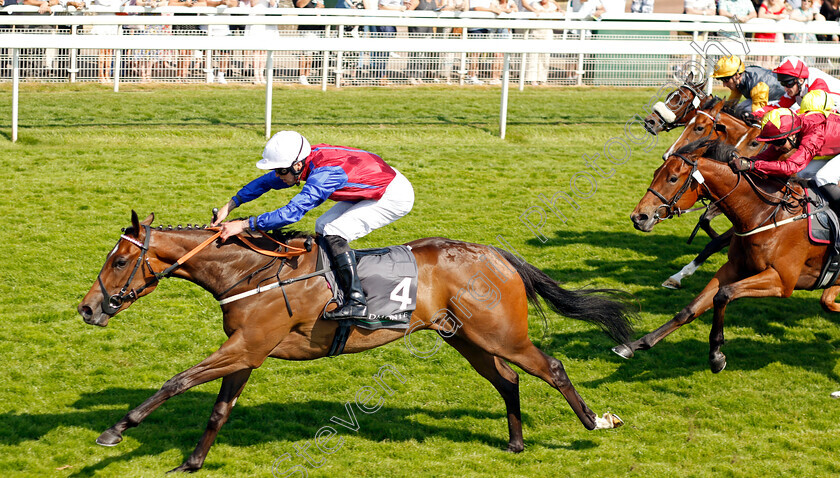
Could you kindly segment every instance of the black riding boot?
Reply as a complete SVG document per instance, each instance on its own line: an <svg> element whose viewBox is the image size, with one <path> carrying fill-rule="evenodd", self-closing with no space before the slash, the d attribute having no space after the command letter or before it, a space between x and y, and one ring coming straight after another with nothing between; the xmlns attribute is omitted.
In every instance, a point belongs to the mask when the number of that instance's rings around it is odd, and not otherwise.
<svg viewBox="0 0 840 478"><path fill-rule="evenodd" d="M840 219L840 187L836 184L827 184L818 188L823 194L827 200L831 208L838 216Z"/></svg>
<svg viewBox="0 0 840 478"><path fill-rule="evenodd" d="M350 250L347 241L340 236L328 235L324 238L328 246L328 250L336 267L336 278L344 294L344 303L334 310L324 313L324 319L333 320L339 320L359 318L367 318L366 298L358 274L354 251Z"/></svg>

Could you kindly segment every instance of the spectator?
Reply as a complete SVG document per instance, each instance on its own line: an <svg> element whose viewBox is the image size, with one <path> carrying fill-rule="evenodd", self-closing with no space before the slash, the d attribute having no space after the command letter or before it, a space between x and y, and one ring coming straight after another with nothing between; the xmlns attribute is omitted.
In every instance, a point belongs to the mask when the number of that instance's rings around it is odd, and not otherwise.
<svg viewBox="0 0 840 478"><path fill-rule="evenodd" d="M602 0L570 0L570 4L572 8L572 11L578 13L585 18L599 20L607 10Z"/></svg>
<svg viewBox="0 0 840 478"><path fill-rule="evenodd" d="M759 7L758 18L774 20L785 20L790 18L791 6L785 3L785 0L764 0ZM777 33L755 33L754 37L757 41L768 42L774 42L776 39Z"/></svg>
<svg viewBox="0 0 840 478"><path fill-rule="evenodd" d="M684 0L684 13L689 14L710 16L716 14L716 5L715 0Z"/></svg>
<svg viewBox="0 0 840 478"><path fill-rule="evenodd" d="M442 72L443 78L447 84L451 83L452 79L457 79L461 75L455 69L455 61L456 55L452 52L443 53ZM440 4L440 8L444 11L454 11L463 12L468 10L469 6L469 0L439 0ZM462 28L445 27L440 30L445 38L460 38L462 32Z"/></svg>
<svg viewBox="0 0 840 478"><path fill-rule="evenodd" d="M491 69L491 78L488 83L492 85L497 85L501 84L501 78L503 58L503 53L492 53L493 57ZM518 13L518 8L515 0L493 0L497 8L503 13ZM491 30L491 38L509 40L513 38L510 28L497 28Z"/></svg>
<svg viewBox="0 0 840 478"><path fill-rule="evenodd" d="M630 12L633 13L653 13L654 9L654 0L632 0Z"/></svg>
<svg viewBox="0 0 840 478"><path fill-rule="evenodd" d="M525 81L530 82L531 86L536 86L547 83L550 63L550 54L544 53L532 53L527 55L527 69L525 75ZM556 4L553 0L524 0L523 6L526 10L535 13L536 17L543 13L555 13L559 10ZM529 31L530 38L540 40L553 40L553 29L543 28L540 29L533 29Z"/></svg>
<svg viewBox="0 0 840 478"><path fill-rule="evenodd" d="M800 6L793 9L791 13L791 19L801 22L817 21L821 21L825 20L825 17L819 13L819 8L814 6L813 0L801 0ZM809 42L811 37L813 37L813 41L816 41L816 36L812 34L809 34ZM799 41L801 40L794 40Z"/></svg>
<svg viewBox="0 0 840 478"><path fill-rule="evenodd" d="M496 16L503 12L496 3L492 0L469 0L469 11L485 11L494 13ZM484 82L478 78L478 66L480 57L480 53L470 53L469 58L469 69L467 82L476 85L482 85ZM471 28L467 30L468 35L480 38L488 38L491 30L484 28L479 28L475 29Z"/></svg>
<svg viewBox="0 0 840 478"><path fill-rule="evenodd" d="M183 83L188 81L192 59L192 50L179 50L177 56L176 63L177 73L177 81ZM177 7L203 7L207 5L205 0L169 0L168 6ZM196 26L192 25L172 25L172 35L189 35L196 30ZM193 14L187 13L175 13L174 16L193 16Z"/></svg>
<svg viewBox="0 0 840 478"><path fill-rule="evenodd" d="M210 69L209 76L211 84L214 80L221 84L227 84L225 76L230 64L230 59L232 54L232 50L218 50L215 55L211 55L217 66L215 76L213 73L214 64L206 65ZM217 24L213 25L202 26L206 29L208 37L230 36L232 32L229 25L224 25ZM206 0L207 7L216 7L223 6L228 8L232 8L238 6L238 0Z"/></svg>
<svg viewBox="0 0 840 478"><path fill-rule="evenodd" d="M245 36L252 37L256 43L261 43L267 40L278 37L277 25L254 24L246 26ZM260 50L252 50L254 79L254 84L262 85L266 84L265 74L266 56L266 51ZM276 7L277 3L276 0L250 0L251 7L258 14L264 14L268 8Z"/></svg>
<svg viewBox="0 0 840 478"><path fill-rule="evenodd" d="M154 70L154 66L159 60L163 53L162 50L141 49L134 51L141 83L147 83L151 81ZM141 34L150 35L161 35L166 34L166 25L158 25L148 24L142 26ZM135 6L156 7L164 6L168 4L168 0L136 0Z"/></svg>
<svg viewBox="0 0 840 478"><path fill-rule="evenodd" d="M718 7L719 15L733 19L738 22L744 23L757 17L756 10L750 0L719 0Z"/></svg>
<svg viewBox="0 0 840 478"><path fill-rule="evenodd" d="M378 51L371 54L372 60L372 67L374 78L379 80L380 86L386 86L391 84L388 78L387 67L389 52ZM381 10L397 11L406 12L407 6L403 0L379 0L378 7ZM383 26L374 26L374 36L381 38L393 38L396 34L396 27L388 25Z"/></svg>
<svg viewBox="0 0 840 478"><path fill-rule="evenodd" d="M438 69L439 54L430 52L418 51L413 51L409 53L408 69L409 83L414 84L423 84L423 78L429 79L433 77ZM434 11L440 8L439 4L437 0L411 0L408 10L425 11ZM418 38L432 38L435 30L431 27L416 27L410 26L408 29L409 35Z"/></svg>
<svg viewBox="0 0 840 478"><path fill-rule="evenodd" d="M840 18L840 0L823 0L822 5L820 9L820 13L826 21L838 21ZM818 40L823 41L838 42L838 35L818 35Z"/></svg>
<svg viewBox="0 0 840 478"><path fill-rule="evenodd" d="M97 69L99 82L105 84L111 82L113 51L112 49L99 49L97 59ZM120 25L108 25L100 24L98 25L93 25L90 31L92 35L120 35ZM129 2L126 0L91 0L90 5L113 8L121 6ZM114 15L114 13L105 14L100 12L98 15Z"/></svg>
<svg viewBox="0 0 840 478"><path fill-rule="evenodd" d="M308 77L311 73L313 61L313 56L318 52L310 51L304 51L300 53L299 64L299 84L309 86ZM316 38L319 31L323 31L324 27L319 25L298 25L298 31L304 32L304 38ZM294 5L297 8L324 8L324 4L323 0L295 0Z"/></svg>

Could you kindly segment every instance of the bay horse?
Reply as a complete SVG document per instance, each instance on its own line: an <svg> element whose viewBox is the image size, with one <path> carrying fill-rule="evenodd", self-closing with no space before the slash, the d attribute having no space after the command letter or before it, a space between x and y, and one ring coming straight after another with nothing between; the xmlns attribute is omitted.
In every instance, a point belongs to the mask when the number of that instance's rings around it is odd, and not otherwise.
<svg viewBox="0 0 840 478"><path fill-rule="evenodd" d="M757 176L752 173L733 173L728 163L736 148L719 141L703 141L685 146L670 156L656 172L648 190L630 215L634 225L639 231L650 232L661 219L659 212L689 207L702 198L712 201L732 223L735 233L730 244L728 259L697 297L665 324L637 340L614 347L612 351L625 358L630 359L636 351L649 349L678 328L690 322L712 307L715 311L709 340L710 344L709 360L711 371L717 374L726 367L726 357L720 350L724 340L724 316L727 305L734 300L744 297L789 297L795 289L812 289L830 252L825 245L810 243L806 220L786 220L803 215L806 205L803 188L795 182ZM840 308L834 301L840 289L836 283L826 287L820 300L825 311L838 312Z"/></svg>
<svg viewBox="0 0 840 478"><path fill-rule="evenodd" d="M710 100L706 100L687 123L682 133L663 155L663 160L668 158L674 152L690 143L701 140L719 140L733 146L741 156L750 157L757 155L764 148L765 144L755 139L760 132L760 127L753 123L749 123L735 115L733 110L726 107L722 99L712 96ZM712 239L697 256L679 271L668 278L661 286L668 288L675 289L680 288L682 279L690 276L712 255L728 247L732 234L732 228L719 235L710 225L711 220L719 215L720 211L712 206L704 211L688 241L690 244L698 229L704 230ZM687 211L675 210L677 215Z"/></svg>
<svg viewBox="0 0 840 478"><path fill-rule="evenodd" d="M97 437L97 444L108 446L119 444L126 429L136 426L168 399L200 384L222 377L221 388L205 432L191 455L175 471L195 471L201 468L215 439L250 376L269 357L290 360L311 360L327 356L338 323L319 319L332 296L323 278L316 275L317 246L309 235L289 234L280 238L288 244L272 258L244 247L245 235L218 245L218 233L207 229L165 230L151 228L153 213L141 222L133 210L130 225L108 256L96 280L77 308L86 323L102 326L141 297L153 291L160 279L171 275L200 285L220 301L226 340L219 349L198 364L172 377L154 394ZM540 270L502 249L441 238L425 238L408 243L418 263L417 302L409 330L434 329L495 387L505 402L509 433L508 452L523 451L518 375L506 362L513 363L546 382L561 393L586 429L616 428L624 422L608 412L598 417L584 402L572 384L561 362L538 349L528 338L528 302L544 314L537 296L542 296L551 308L564 316L596 324L619 344L632 337L631 311L620 291L605 289L565 290ZM383 329L371 331L352 328L344 353L358 353L408 336L404 330ZM248 241L265 251L271 244L266 238L248 237ZM266 280L277 280L282 286L254 294ZM231 302L225 301L248 294L255 295Z"/></svg>

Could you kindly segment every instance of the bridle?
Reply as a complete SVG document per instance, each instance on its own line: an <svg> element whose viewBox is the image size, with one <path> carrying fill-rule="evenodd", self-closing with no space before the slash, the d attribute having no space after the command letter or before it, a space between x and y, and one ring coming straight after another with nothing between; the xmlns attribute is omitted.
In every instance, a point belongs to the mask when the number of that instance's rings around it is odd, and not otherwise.
<svg viewBox="0 0 840 478"><path fill-rule="evenodd" d="M97 278L103 297L101 305L102 311L111 316L115 315L125 302L136 300L142 292L151 286L156 284L163 278L167 277L195 254L214 241L222 234L220 230L161 272L155 273L146 254L149 248L151 229L149 225L143 224L146 233L143 243L125 234L120 235L121 240L125 240L141 249L141 253L138 257L133 269L125 284L117 294L109 295L101 277L101 271ZM135 275L141 267L144 263L151 276L139 289L128 289Z"/></svg>
<svg viewBox="0 0 840 478"><path fill-rule="evenodd" d="M670 94L662 104L670 110L667 106L675 95L679 95L680 99L683 100L683 96L681 93L681 88L685 88L694 94L694 96L690 103L693 108L686 107L680 115L670 122L666 121L664 117L654 108L654 112L662 119L663 125L663 131L667 132L677 127L685 124L685 117L693 110L698 110L702 102L706 100L707 95L690 83L684 83L681 87Z"/></svg>
<svg viewBox="0 0 840 478"><path fill-rule="evenodd" d="M676 207L676 204L682 197L689 188L692 180L696 180L701 185L705 185L705 178L698 169L698 161L693 161L679 153L675 153L670 156L676 156L692 167L691 172L687 175L686 180L671 200L666 199L661 193L649 187L648 191L663 202L656 210L654 214L654 219L658 221L666 219L670 219L685 213L697 210L705 209L709 206L684 210ZM721 202L729 196L739 185L743 175L739 173L738 180L735 185L731 190L716 201L712 202L711 205L715 205ZM664 208L665 216L661 216L658 212Z"/></svg>
<svg viewBox="0 0 840 478"><path fill-rule="evenodd" d="M143 243L125 234L119 237L140 248L141 252L125 284L118 293L109 296L101 277L102 271L97 278L103 297L101 307L103 312L112 316L117 313L125 302L136 300L143 291L159 282L162 278L169 277L177 269L197 253L219 238L221 234L221 229L216 232L164 270L160 272L154 271L149 260L146 255L149 249L149 245L152 228L148 225L142 224L146 232ZM238 239L251 249L260 254L276 258L287 258L303 254L311 250L311 244L308 240L305 248L300 248L281 243L262 231L258 231L265 237L280 245L285 251L280 252L267 250L257 247L242 236L238 236ZM151 277L140 288L128 290L135 275L141 268L141 263L145 265Z"/></svg>

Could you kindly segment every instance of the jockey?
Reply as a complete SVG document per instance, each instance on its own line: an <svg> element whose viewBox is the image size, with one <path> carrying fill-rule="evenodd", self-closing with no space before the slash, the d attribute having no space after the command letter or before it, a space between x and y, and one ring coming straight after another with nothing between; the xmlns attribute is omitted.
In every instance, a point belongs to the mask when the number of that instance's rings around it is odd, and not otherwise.
<svg viewBox="0 0 840 478"><path fill-rule="evenodd" d="M734 55L720 58L714 67L713 77L720 80L731 91L727 105L735 108L736 115L741 116L751 112L759 118L764 112L763 108L769 103L777 101L784 95L784 90L771 70L758 66L752 66L746 67L740 57ZM735 105L743 95L747 99Z"/></svg>
<svg viewBox="0 0 840 478"><path fill-rule="evenodd" d="M267 143L257 167L269 171L246 185L221 208L213 225L219 225L235 207L253 200L272 189L282 189L304 182L302 190L281 208L242 220L221 223L221 241L247 230L273 230L297 221L328 198L338 202L316 220L316 232L324 237L330 255L336 267L336 277L344 293L344 303L334 310L324 314L325 319L338 320L367 317L366 299L358 276L354 251L349 248L348 242L363 236L406 215L413 208L414 192L411 183L398 171L387 164L378 155L355 148L317 144L313 146L298 132L283 131L274 135Z"/></svg>
<svg viewBox="0 0 840 478"><path fill-rule="evenodd" d="M793 56L784 58L777 68L772 71L776 73L779 83L784 87L785 95L778 100L778 106L797 111L803 99L808 92L816 90L822 90L830 94L835 105L840 105L840 80L833 77L816 68L808 67L800 58Z"/></svg>
<svg viewBox="0 0 840 478"><path fill-rule="evenodd" d="M831 95L822 90L812 90L805 95L802 99L799 114L803 116L810 114L820 113L826 116L826 117L832 114L836 114L836 107Z"/></svg>
<svg viewBox="0 0 840 478"><path fill-rule="evenodd" d="M753 158L735 158L730 165L735 171L757 171L769 176L788 177L798 174L802 178L813 179L818 187L828 200L833 210L840 216L840 188L837 184L840 179L840 160L837 159L840 154L840 115L809 114L802 117L786 108L779 108L766 113L762 119L762 129L756 140L769 143L769 147ZM785 159L779 159L791 150L796 150Z"/></svg>

